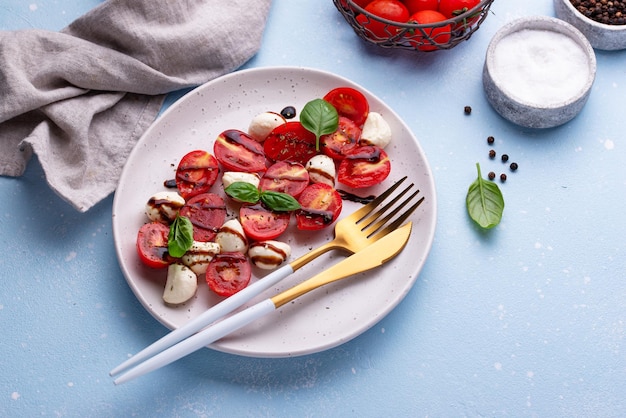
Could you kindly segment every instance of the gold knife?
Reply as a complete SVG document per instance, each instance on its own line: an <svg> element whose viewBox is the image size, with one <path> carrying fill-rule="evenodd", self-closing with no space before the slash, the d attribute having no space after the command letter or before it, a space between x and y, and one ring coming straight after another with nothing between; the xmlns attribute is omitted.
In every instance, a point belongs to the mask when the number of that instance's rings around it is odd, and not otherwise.
<svg viewBox="0 0 626 418"><path fill-rule="evenodd" d="M382 265L397 255L405 246L408 241L412 227L412 221L408 223L376 242L307 280L270 298L276 309L300 296L326 284L334 282L358 273L372 269Z"/></svg>

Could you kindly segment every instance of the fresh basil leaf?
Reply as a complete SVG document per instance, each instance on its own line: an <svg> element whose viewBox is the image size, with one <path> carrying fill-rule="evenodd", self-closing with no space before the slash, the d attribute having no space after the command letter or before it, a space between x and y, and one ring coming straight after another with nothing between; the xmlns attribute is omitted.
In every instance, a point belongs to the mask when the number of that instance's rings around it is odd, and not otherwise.
<svg viewBox="0 0 626 418"><path fill-rule="evenodd" d="M270 209L274 211L291 211L299 209L301 206L295 198L288 194L279 192L271 191L265 191L261 193L260 200Z"/></svg>
<svg viewBox="0 0 626 418"><path fill-rule="evenodd" d="M193 245L193 226L189 218L178 215L177 216L172 224L171 224L168 236L168 251L171 256L177 258L182 257L185 253Z"/></svg>
<svg viewBox="0 0 626 418"><path fill-rule="evenodd" d="M261 200L261 202L271 210L278 211L292 211L300 208L299 202L289 194L273 191L259 191L258 188L251 184L246 182L235 182L225 188L225 193L237 201L248 203L255 203Z"/></svg>
<svg viewBox="0 0 626 418"><path fill-rule="evenodd" d="M481 173L480 166L477 162L478 177L469 187L466 199L467 210L471 218L479 225L483 228L488 229L495 227L501 220L503 212L505 206L503 196L497 184L484 179Z"/></svg>
<svg viewBox="0 0 626 418"><path fill-rule="evenodd" d="M300 114L300 121L303 127L316 135L316 150L320 150L319 141L321 136L335 132L337 130L339 118L337 110L327 101L318 98L306 103Z"/></svg>
<svg viewBox="0 0 626 418"><path fill-rule="evenodd" d="M244 182L235 182L225 188L225 193L237 201L249 203L255 203L259 201L260 195L259 189L250 183Z"/></svg>

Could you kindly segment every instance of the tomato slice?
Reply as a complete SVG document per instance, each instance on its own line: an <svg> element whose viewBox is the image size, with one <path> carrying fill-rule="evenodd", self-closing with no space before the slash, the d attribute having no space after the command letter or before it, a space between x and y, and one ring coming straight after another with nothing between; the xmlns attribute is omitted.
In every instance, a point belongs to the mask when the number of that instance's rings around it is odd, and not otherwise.
<svg viewBox="0 0 626 418"><path fill-rule="evenodd" d="M256 141L246 133L235 129L231 129L223 132L218 136L214 144L214 152L217 159L227 171L248 172L263 172L266 168L266 162L263 145Z"/></svg>
<svg viewBox="0 0 626 418"><path fill-rule="evenodd" d="M346 152L357 146L361 135L361 130L356 124L356 123L344 116L340 116L337 130L333 134L323 135L320 139L322 152L335 160L342 160L345 156Z"/></svg>
<svg viewBox="0 0 626 418"><path fill-rule="evenodd" d="M365 96L359 91L353 88L347 87L338 87L328 92L323 99L327 101L334 106L340 116L344 116L351 120L359 127L361 127L365 121L369 112L369 104Z"/></svg>
<svg viewBox="0 0 626 418"><path fill-rule="evenodd" d="M315 134L309 131L297 121L292 121L281 125L272 130L264 142L264 150L267 157L273 161L290 161L297 162L303 165L312 157L317 154Z"/></svg>
<svg viewBox="0 0 626 418"><path fill-rule="evenodd" d="M295 198L305 189L309 182L309 174L305 167L300 163L289 161L278 161L269 167L260 180L259 188L263 191L275 191L289 194Z"/></svg>
<svg viewBox="0 0 626 418"><path fill-rule="evenodd" d="M342 199L338 192L332 187L323 183L315 183L308 186L301 194L298 200L302 208L296 211L297 228L301 230L317 230L322 229L332 224L338 217L342 209Z"/></svg>
<svg viewBox="0 0 626 418"><path fill-rule="evenodd" d="M251 265L247 257L243 254L239 252L224 252L216 255L210 262L207 269L205 278L210 289L220 296L228 297L243 289L249 284L251 277Z"/></svg>
<svg viewBox="0 0 626 418"><path fill-rule="evenodd" d="M266 208L261 204L256 204L252 205L243 205L240 209L240 222L243 228L245 235L252 240L259 241L271 240L276 238L282 234L288 227L290 220L290 212L278 212L272 211Z"/></svg>
<svg viewBox="0 0 626 418"><path fill-rule="evenodd" d="M380 183L389 175L391 168L389 157L383 149L372 145L360 146L351 150L341 162L338 169L338 181L341 183L353 188L363 188L372 186Z"/></svg>
<svg viewBox="0 0 626 418"><path fill-rule="evenodd" d="M186 202L179 212L180 216L184 216L189 218L193 226L193 240L207 242L214 239L219 229L224 223L226 216L226 208L224 200L218 194L209 193L206 193L195 196Z"/></svg>
<svg viewBox="0 0 626 418"><path fill-rule="evenodd" d="M167 267L170 263L170 259L168 251L168 242L169 226L159 222L153 222L142 225L137 234L136 246L139 257L142 263L151 268L162 268Z"/></svg>
<svg viewBox="0 0 626 418"><path fill-rule="evenodd" d="M215 157L208 152L203 150L194 150L183 156L178 165L175 179L178 190L181 196L186 200L196 195L207 192L215 182L219 173L218 163Z"/></svg>

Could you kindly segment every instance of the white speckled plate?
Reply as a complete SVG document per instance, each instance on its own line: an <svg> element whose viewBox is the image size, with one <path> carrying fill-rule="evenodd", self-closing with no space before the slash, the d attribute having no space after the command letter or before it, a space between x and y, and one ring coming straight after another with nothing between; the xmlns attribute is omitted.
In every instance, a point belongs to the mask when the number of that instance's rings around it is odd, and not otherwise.
<svg viewBox="0 0 626 418"><path fill-rule="evenodd" d="M365 89L348 80L326 72L306 68L274 67L238 71L212 81L190 92L164 112L142 137L131 154L123 171L113 204L113 231L119 263L129 285L142 305L158 320L170 329L178 327L219 301L204 282L204 277L195 297L183 306L169 307L161 299L166 276L166 270L153 270L143 266L136 255L135 242L137 230L146 220L144 213L145 204L151 195L164 189L164 180L173 178L179 159L190 150L203 149L212 152L214 139L221 131L232 128L246 131L252 116L267 110L279 111L289 104L299 110L310 100L321 97L332 88L346 86L357 88L367 96L372 110L381 113L391 126L395 140L386 148L392 162L391 176L381 185L358 193L376 194L404 175L417 184L426 200L412 216L414 228L408 245L398 257L383 267L316 290L211 345L214 349L235 354L258 357L286 357L318 352L341 344L357 336L378 322L401 301L414 284L431 248L436 224L436 197L433 177L425 156L416 138L393 111ZM292 245L293 259L332 238L332 228L314 233L298 233L293 226L282 239ZM344 256L337 251L313 261L283 281L279 288L286 288L313 275ZM343 215L350 213L360 205L345 201ZM269 290L250 303L275 294L278 289ZM253 280L262 276L263 271L255 270ZM222 193L216 183L213 192Z"/></svg>

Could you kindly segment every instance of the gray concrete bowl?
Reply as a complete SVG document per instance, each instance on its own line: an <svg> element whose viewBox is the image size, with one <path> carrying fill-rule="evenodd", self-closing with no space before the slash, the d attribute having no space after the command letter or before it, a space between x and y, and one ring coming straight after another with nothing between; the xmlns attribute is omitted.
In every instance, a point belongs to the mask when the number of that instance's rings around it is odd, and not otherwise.
<svg viewBox="0 0 626 418"><path fill-rule="evenodd" d="M589 96L596 75L596 60L594 51L586 37L573 26L559 19L543 16L534 16L517 19L505 25L496 32L488 47L483 68L483 85L488 101L499 114L506 119L521 126L531 128L552 128L563 124L571 120L581 111ZM573 90L549 100L540 100L530 99L519 92L519 84L512 79L511 73L497 69L496 56L500 43L510 35L520 35L535 32L542 34L553 31L555 38L561 40L563 34L565 41L576 47L580 47L580 52L576 48L577 57L587 71L574 71L578 74L584 74L577 82L567 86ZM569 82L569 78L555 71L551 73L548 60L547 67L540 67L553 78L557 74L559 79ZM509 60L513 66L524 65L516 60ZM540 85L533 86L526 90L542 90ZM529 51L535 51L531 44ZM565 58L569 67L569 57Z"/></svg>
<svg viewBox="0 0 626 418"><path fill-rule="evenodd" d="M626 49L626 25L610 25L597 22L592 19L585 16L574 7L569 0L554 0L554 5L556 16L574 26L584 34L594 48L602 50L617 50Z"/></svg>

